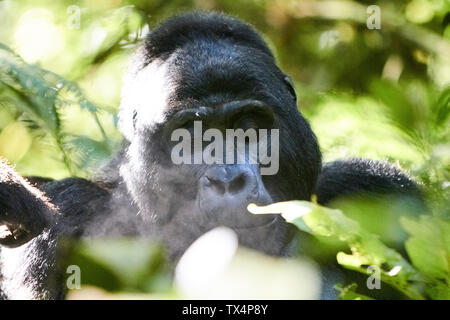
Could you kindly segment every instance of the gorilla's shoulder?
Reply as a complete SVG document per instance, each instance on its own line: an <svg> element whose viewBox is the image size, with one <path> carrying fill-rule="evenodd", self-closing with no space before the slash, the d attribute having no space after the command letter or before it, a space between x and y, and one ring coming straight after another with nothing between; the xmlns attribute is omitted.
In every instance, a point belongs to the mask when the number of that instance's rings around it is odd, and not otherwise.
<svg viewBox="0 0 450 320"><path fill-rule="evenodd" d="M252 46L272 56L271 52L260 35L249 25L235 18L216 12L195 11L181 14L180 14L166 20L155 28L145 40L144 45L148 60L164 57L183 45L199 39L210 39L214 40L221 39L225 39L248 46Z"/></svg>
<svg viewBox="0 0 450 320"><path fill-rule="evenodd" d="M421 199L422 195L419 186L403 171L388 162L357 158L349 158L326 163L323 167L316 186L316 192L319 203L325 204L338 197L365 194L387 195L391 194L406 195Z"/></svg>

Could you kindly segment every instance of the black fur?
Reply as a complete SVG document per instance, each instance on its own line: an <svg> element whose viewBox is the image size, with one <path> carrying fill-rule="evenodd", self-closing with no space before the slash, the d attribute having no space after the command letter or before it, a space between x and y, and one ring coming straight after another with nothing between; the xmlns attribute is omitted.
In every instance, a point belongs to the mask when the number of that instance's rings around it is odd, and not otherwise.
<svg viewBox="0 0 450 320"><path fill-rule="evenodd" d="M349 197L360 194L376 196L390 195L409 196L420 199L422 196L420 190L415 182L404 173L392 165L386 162L376 161L367 159L352 158L348 159L338 160L324 165L317 183L317 195L319 203L327 204L339 197Z"/></svg>
<svg viewBox="0 0 450 320"><path fill-rule="evenodd" d="M226 225L235 229L243 245L274 255L284 255L294 232L280 217L252 217L245 209L248 200L262 203L295 199L309 200L315 191L323 204L345 193L374 192L395 190L416 191L414 183L402 173L388 165L364 160L354 160L326 165L320 178L321 156L316 139L308 123L297 110L294 91L288 79L276 65L272 54L260 36L249 26L233 18L215 13L190 13L170 19L152 31L137 54L125 85L120 114L120 127L126 139L123 150L92 180L73 178L56 181L35 180L48 199L29 195L23 188L24 180L18 180L10 167L4 167L0 173L7 172L0 185L0 211L0 222L9 224L20 223L39 235L17 249L1 249L4 277L2 285L5 296L9 298L36 298L53 299L65 297L56 245L61 237L71 238L126 235L155 238L165 244L172 260L176 260L193 240L206 231L218 225ZM260 176L258 166L224 166L217 169L241 174L254 188L245 195L238 194L227 202L205 198L204 180L211 167L206 165L174 165L170 158L171 142L169 138L171 130L177 126L181 111L190 109L208 113L208 124L220 128L232 128L234 124L223 110L236 102L247 106L261 105L270 106L271 120L268 127L280 130L280 157L279 172L272 176ZM148 66L166 76L168 90L165 105L158 105L156 99L137 100L129 91L139 87L138 95L152 89L141 82L140 74L148 71ZM47 203L56 208L57 214L40 210ZM6 217L5 213L12 210L16 215ZM247 113L246 117L257 117Z"/></svg>
<svg viewBox="0 0 450 320"><path fill-rule="evenodd" d="M41 233L43 229L52 223L55 208L42 192L36 188L28 181L19 175L4 161L0 158L0 225L3 225L3 233L0 234L0 244L4 246L13 248L21 245L27 242Z"/></svg>
<svg viewBox="0 0 450 320"><path fill-rule="evenodd" d="M220 41L228 41L234 45L240 45L253 48L265 54L273 59L273 55L262 38L248 25L238 20L228 16L214 13L196 12L177 16L167 20L152 32L151 36L146 40L145 45L146 59L143 64L148 64L153 60L159 58L165 59L176 50L199 40L203 39L209 42Z"/></svg>

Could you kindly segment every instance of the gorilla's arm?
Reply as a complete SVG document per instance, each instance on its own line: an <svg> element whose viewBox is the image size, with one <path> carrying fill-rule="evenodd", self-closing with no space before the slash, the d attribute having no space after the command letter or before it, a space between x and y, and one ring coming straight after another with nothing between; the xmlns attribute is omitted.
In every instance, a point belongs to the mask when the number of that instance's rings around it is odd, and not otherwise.
<svg viewBox="0 0 450 320"><path fill-rule="evenodd" d="M45 195L45 194L34 186L27 180L16 173L13 168L7 165L4 161L0 161L0 245L8 247L17 247L27 242L41 233L44 228L52 224L54 220L56 211L54 206Z"/></svg>
<svg viewBox="0 0 450 320"><path fill-rule="evenodd" d="M55 181L48 179L34 177L26 179L17 174L14 169L2 161L0 165L0 245L8 247L18 247L36 237L46 228L56 228L60 233L70 236L76 236L83 232L84 227L95 217L107 213L108 199L110 195L108 185L96 183L82 178L71 178Z"/></svg>
<svg viewBox="0 0 450 320"><path fill-rule="evenodd" d="M351 158L331 162L324 165L316 186L316 194L318 198L318 202L325 205L340 197L364 195L371 196L395 195L406 196L421 200L422 196L421 192L417 184L403 172L387 162L356 158Z"/></svg>
<svg viewBox="0 0 450 320"><path fill-rule="evenodd" d="M11 248L19 247L36 237L46 230L51 230L60 236L77 237L84 234L90 223L95 219L100 219L111 212L110 205L111 191L115 186L115 182L107 181L92 181L81 178L68 178L54 181L50 179L38 177L22 177L10 166L4 161L0 161L0 246Z"/></svg>
<svg viewBox="0 0 450 320"><path fill-rule="evenodd" d="M101 219L111 211L108 209L110 194L108 185L102 184L79 178L69 178L57 181L39 178L23 178L4 162L0 162L0 299L50 299L63 298L64 294L63 282L61 276L63 272L56 271L63 267L58 265L57 256L61 253L58 248L59 238L76 238L84 234L94 219Z"/></svg>

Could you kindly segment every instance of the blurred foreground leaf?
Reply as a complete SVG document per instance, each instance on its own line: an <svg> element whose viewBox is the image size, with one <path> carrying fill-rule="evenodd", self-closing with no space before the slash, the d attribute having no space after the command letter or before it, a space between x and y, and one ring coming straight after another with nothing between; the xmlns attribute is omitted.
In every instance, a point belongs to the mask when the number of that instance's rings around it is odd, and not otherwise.
<svg viewBox="0 0 450 320"><path fill-rule="evenodd" d="M175 279L172 284L172 269L165 261L163 252L159 246L146 240L138 239L127 239L117 240L111 239L83 241L76 245L67 262L80 268L81 274L81 288L72 290L68 293L68 299L233 299L318 299L320 295L320 274L315 264L307 258L275 258L252 250L239 247L236 234L230 229L221 227L209 231L194 242L180 259L176 268Z"/></svg>
<svg viewBox="0 0 450 320"><path fill-rule="evenodd" d="M175 288L187 299L295 299L293 300L316 299L320 297L321 286L320 273L315 263L305 257L301 258L272 257L259 252L238 246L238 235L232 230L225 227L218 227L206 233L196 240L186 251L178 263L175 274Z"/></svg>
<svg viewBox="0 0 450 320"><path fill-rule="evenodd" d="M104 239L96 240L83 241L77 244L73 250L68 260L70 265L77 265L81 271L81 285L96 286L105 290L115 292L119 291L147 293L155 292L162 293L170 291L170 287L171 279L167 269L164 254L161 247L148 240L138 239Z"/></svg>

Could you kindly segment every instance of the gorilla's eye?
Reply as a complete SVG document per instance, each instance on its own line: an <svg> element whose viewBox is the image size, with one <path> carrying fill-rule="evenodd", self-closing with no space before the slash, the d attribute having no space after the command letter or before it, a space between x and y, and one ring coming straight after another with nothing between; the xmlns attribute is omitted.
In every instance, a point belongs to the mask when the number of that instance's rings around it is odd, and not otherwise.
<svg viewBox="0 0 450 320"><path fill-rule="evenodd" d="M253 129L266 129L270 128L273 124L274 119L274 115L272 109L268 107L264 106L265 107L248 108L244 108L239 112L233 116L232 121L234 129L240 128L244 130L252 128Z"/></svg>
<svg viewBox="0 0 450 320"><path fill-rule="evenodd" d="M185 129L190 130L192 127L193 129L194 121L198 120L202 120L200 118L196 118L195 116L196 115L189 112L181 112L174 115L169 124L170 130L171 131L178 129Z"/></svg>
<svg viewBox="0 0 450 320"><path fill-rule="evenodd" d="M194 125L194 121L204 121L208 115L209 111L205 108L199 108L195 109L189 109L180 111L173 115L169 122L170 132L176 129L183 128L189 130L193 129Z"/></svg>
<svg viewBox="0 0 450 320"><path fill-rule="evenodd" d="M174 129L185 129L190 130L194 125L194 119L192 118L186 118L184 119L180 119L180 120L173 123Z"/></svg>
<svg viewBox="0 0 450 320"><path fill-rule="evenodd" d="M271 119L257 114L243 114L234 123L234 127L235 129L239 128L244 130L244 131L248 129L261 129L270 127L272 123Z"/></svg>

